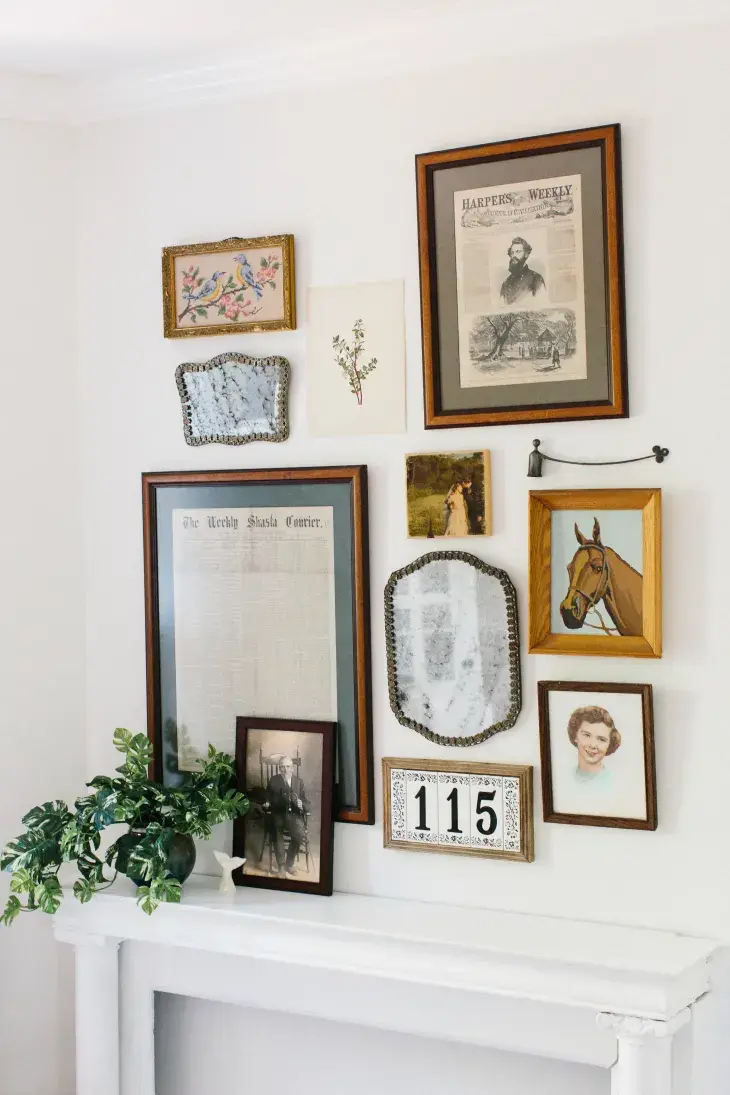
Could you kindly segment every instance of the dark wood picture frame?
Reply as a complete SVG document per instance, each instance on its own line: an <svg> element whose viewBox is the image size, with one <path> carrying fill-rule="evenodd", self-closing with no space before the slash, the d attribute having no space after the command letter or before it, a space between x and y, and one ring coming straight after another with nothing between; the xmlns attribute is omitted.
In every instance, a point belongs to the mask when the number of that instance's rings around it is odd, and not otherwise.
<svg viewBox="0 0 730 1095"><path fill-rule="evenodd" d="M594 682L539 681L538 686L538 703L543 809L543 818L545 822L654 831L657 827L657 799L652 686L648 684ZM549 698L551 692L580 692L615 694L635 694L641 697L643 729L646 818L642 819L581 814L558 813L554 808L553 801Z"/></svg>
<svg viewBox="0 0 730 1095"><path fill-rule="evenodd" d="M158 515L158 492L183 487L217 484L347 484L349 492L349 526L351 539L352 637L353 664L352 685L355 741L353 747L356 769L356 801L339 807L337 817L338 821L362 824L374 824L374 768L372 735L367 468L363 465L346 466L146 473L142 474L145 595L148 734L153 743L155 756L150 773L155 779L163 780L163 724L160 646L159 573L157 525Z"/></svg>
<svg viewBox="0 0 730 1095"><path fill-rule="evenodd" d="M662 654L662 575L661 488L618 488L618 489L533 491L529 495L529 597L528 648L530 653L659 658ZM604 634L579 630L569 635L551 631L552 512L556 510L637 510L642 512L642 634Z"/></svg>
<svg viewBox="0 0 730 1095"><path fill-rule="evenodd" d="M416 171L423 358L425 427L429 429L584 419L622 418L628 416L624 277L623 264L620 125L608 125L427 153L416 155ZM485 399L482 404L458 407L445 405L443 383L442 325L439 278L456 301L456 270L445 270L444 247L437 247L435 180L438 172L455 168L498 164L517 161L557 153L571 153L595 148L600 154L600 194L602 213L602 263L605 294L595 294L594 306L603 311L603 321L595 325L605 338L606 370L606 393L600 397L580 395L568 400L566 392L555 391L556 399L530 402L529 392L536 387L525 383L525 403L513 400L500 406ZM439 251L442 269L438 269ZM588 350L589 369L592 355ZM450 229L453 238L453 217Z"/></svg>
<svg viewBox="0 0 730 1095"><path fill-rule="evenodd" d="M236 885L328 896L333 893L333 856L334 834L333 799L334 783L334 745L336 724L326 722L280 719L267 719L241 715L236 720L236 755L237 789L247 794L247 753L248 735L251 730L274 731L287 731L299 734L314 734L322 736L322 781L320 797L321 808L319 854L320 877L317 883L283 877L245 874L241 866L232 873ZM265 807L262 803L253 803L248 814L235 820L233 831L233 855L246 858L246 827L251 821L252 812L258 808L259 816L263 818Z"/></svg>

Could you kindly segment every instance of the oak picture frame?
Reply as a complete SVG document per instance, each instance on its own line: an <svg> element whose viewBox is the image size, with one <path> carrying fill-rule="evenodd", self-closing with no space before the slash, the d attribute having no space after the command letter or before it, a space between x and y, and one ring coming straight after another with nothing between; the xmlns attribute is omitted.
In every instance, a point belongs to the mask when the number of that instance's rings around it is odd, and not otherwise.
<svg viewBox="0 0 730 1095"><path fill-rule="evenodd" d="M621 148L620 124L612 124L420 154L416 156L416 174L424 391L424 422L426 429L627 417L629 413L627 368L622 225ZM596 374L590 384L553 385L547 395L538 385L522 384L510 397L508 388L484 389L479 396L458 382L458 338L454 330L457 296L455 263L453 203L449 220L439 189L493 185L556 174L582 172L580 159L593 156L593 164L585 166L585 179L590 181L593 212L584 211L584 231L593 233L587 255L592 255L596 273L585 303L592 315L593 344L588 353L588 369ZM482 173L477 181L473 168Z"/></svg>
<svg viewBox="0 0 730 1095"><path fill-rule="evenodd" d="M653 706L653 692L651 684L559 681L538 681L538 707L541 765L541 778L544 822L654 831L658 826ZM635 694L641 697L643 731L646 819L587 814L558 812L554 809L552 756L550 734L549 696L551 692L599 693L604 694Z"/></svg>
<svg viewBox="0 0 730 1095"><path fill-rule="evenodd" d="M533 769L531 765L521 765L467 761L449 761L437 759L427 759L384 757L382 761L383 813L383 847L404 850L425 851L485 858L496 858L524 862L534 862L534 822ZM467 847L450 844L438 844L395 839L393 833L391 775L396 770L435 773L453 773L460 776L485 776L515 778L518 784L520 835L519 850L514 851Z"/></svg>
<svg viewBox="0 0 730 1095"><path fill-rule="evenodd" d="M662 656L662 567L661 544L661 488L619 488L619 489L531 491L529 495L529 556L528 649L529 653L658 658ZM552 513L561 510L636 510L642 513L642 634L614 634L558 633L551 630L552 560L551 542Z"/></svg>

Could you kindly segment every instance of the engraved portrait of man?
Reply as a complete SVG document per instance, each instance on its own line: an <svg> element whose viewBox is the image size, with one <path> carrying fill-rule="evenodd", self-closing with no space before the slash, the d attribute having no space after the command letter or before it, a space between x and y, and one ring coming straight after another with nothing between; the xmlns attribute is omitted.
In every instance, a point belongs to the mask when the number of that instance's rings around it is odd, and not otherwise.
<svg viewBox="0 0 730 1095"><path fill-rule="evenodd" d="M514 237L508 249L509 267L509 274L502 284L500 294L503 301L509 305L517 303L529 296L535 297L545 292L546 286L542 275L528 266L527 262L532 250L531 246L523 237Z"/></svg>

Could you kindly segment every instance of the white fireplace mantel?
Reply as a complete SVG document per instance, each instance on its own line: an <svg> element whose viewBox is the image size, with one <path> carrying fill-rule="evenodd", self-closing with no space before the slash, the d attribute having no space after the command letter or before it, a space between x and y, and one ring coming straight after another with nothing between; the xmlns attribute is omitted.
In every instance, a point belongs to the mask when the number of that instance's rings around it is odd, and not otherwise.
<svg viewBox="0 0 730 1095"><path fill-rule="evenodd" d="M231 896L219 894L213 879L193 878L187 883L181 905L163 905L149 918L137 907L132 886L124 880L83 906L68 895L55 919L55 936L76 946L77 1093L85 1095L154 1095L154 992L161 991L292 1012L597 1065L612 1070L612 1095L691 1095L687 1040L678 1067L673 1036L691 1023L693 1006L710 989L710 963L717 944L664 932L346 894L326 898L244 889Z"/></svg>

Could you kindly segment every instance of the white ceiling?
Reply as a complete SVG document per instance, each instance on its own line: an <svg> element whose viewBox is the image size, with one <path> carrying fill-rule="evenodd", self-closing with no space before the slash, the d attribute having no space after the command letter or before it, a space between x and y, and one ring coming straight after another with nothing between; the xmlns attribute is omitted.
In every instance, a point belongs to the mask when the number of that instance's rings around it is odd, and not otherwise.
<svg viewBox="0 0 730 1095"><path fill-rule="evenodd" d="M339 82L413 70L463 64L490 56L521 55L556 47L576 49L595 39L653 35L668 26L729 19L730 0L353 0L164 0L0 0L0 116L76 123L232 98L295 89L308 83ZM459 96L453 83L448 93Z"/></svg>
<svg viewBox="0 0 730 1095"><path fill-rule="evenodd" d="M405 21L417 26L422 18L458 10L461 5L453 0L210 0L87 0L0 0L0 70L41 75L88 75L144 68L150 70L213 63L225 58L302 51L329 41L386 35L390 27L401 32ZM481 9L502 5L505 0L481 0ZM508 0L513 9L524 0Z"/></svg>
<svg viewBox="0 0 730 1095"><path fill-rule="evenodd" d="M425 24L435 24L436 34L457 35L468 49L476 19L486 53L496 44L518 53L536 24L541 35L572 34L584 23L592 35L615 36L636 27L703 18L710 8L714 14L730 7L728 0L549 0L209 0L53 0L0 0L0 72L87 77L116 76L136 70L159 74L246 58L257 61L264 55L305 54L342 43L347 48L356 48L359 38L365 43L399 37L405 54L409 52L409 42L418 41Z"/></svg>

